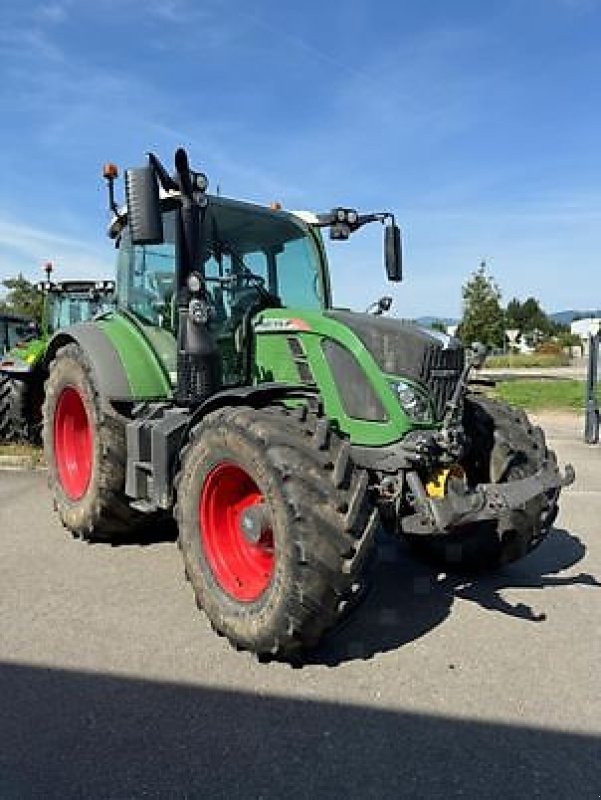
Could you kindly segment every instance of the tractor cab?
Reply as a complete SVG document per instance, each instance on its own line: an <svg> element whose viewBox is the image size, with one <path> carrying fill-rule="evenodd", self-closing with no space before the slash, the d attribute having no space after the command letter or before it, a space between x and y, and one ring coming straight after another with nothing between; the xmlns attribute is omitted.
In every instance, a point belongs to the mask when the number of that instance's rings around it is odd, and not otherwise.
<svg viewBox="0 0 601 800"><path fill-rule="evenodd" d="M262 332L284 332L285 322L260 320L260 312L282 309L299 322L307 314L327 314L332 305L329 271L320 229L328 227L332 239L344 240L367 223L378 222L385 226L385 261L389 280L401 280L401 256L400 233L391 212L360 214L355 209L337 208L325 214L283 211L278 203L267 207L207 194L207 176L190 171L184 151L178 151L177 178L172 178L152 154L148 167L126 171L126 206L121 211L114 202L113 182L118 172L108 164L109 203L115 215L108 234L117 240L118 253L118 306L136 320L149 340L159 341L178 403L189 407L200 404L222 386L242 386L273 379L286 381L289 377L261 364L261 353L265 350L257 335ZM172 333L171 349L163 333L157 335L158 330ZM279 360L284 373L289 372L286 358Z"/></svg>
<svg viewBox="0 0 601 800"><path fill-rule="evenodd" d="M331 296L326 257L319 229L293 213L219 197L211 197L201 221L199 235L201 246L197 270L203 281L213 334L219 346L223 363L222 381L226 386L241 382L243 369L241 357L244 328L260 309L283 307L317 311L331 307ZM177 269L178 230L176 201L167 197L161 204L163 242L148 244L133 244L129 226L122 220L112 226L111 233L117 240L118 251L117 280L118 307L134 315L150 337L155 336L157 328L172 333L174 348L177 331Z"/></svg>
<svg viewBox="0 0 601 800"><path fill-rule="evenodd" d="M264 293L278 305L316 309L330 306L330 290L323 244L317 230L295 214L219 197L211 197L199 232L202 242L201 268L212 303L212 321L218 324L236 316L245 306L249 297ZM172 200L162 202L161 211L164 238L160 244L132 244L129 226L116 223L110 231L118 241L118 285L119 305L128 309L145 322L174 330L172 307L175 294L177 233L177 210Z"/></svg>

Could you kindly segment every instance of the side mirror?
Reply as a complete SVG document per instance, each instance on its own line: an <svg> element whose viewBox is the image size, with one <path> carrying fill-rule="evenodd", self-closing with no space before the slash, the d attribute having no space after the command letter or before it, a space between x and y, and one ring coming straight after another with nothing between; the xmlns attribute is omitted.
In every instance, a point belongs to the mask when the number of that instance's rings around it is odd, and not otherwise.
<svg viewBox="0 0 601 800"><path fill-rule="evenodd" d="M385 263L387 275L390 281L398 282L402 280L402 255L401 234L398 225L393 223L385 227Z"/></svg>
<svg viewBox="0 0 601 800"><path fill-rule="evenodd" d="M159 190L156 175L151 166L125 170L125 185L129 227L132 243L136 245L159 244L164 241L163 228L160 207Z"/></svg>

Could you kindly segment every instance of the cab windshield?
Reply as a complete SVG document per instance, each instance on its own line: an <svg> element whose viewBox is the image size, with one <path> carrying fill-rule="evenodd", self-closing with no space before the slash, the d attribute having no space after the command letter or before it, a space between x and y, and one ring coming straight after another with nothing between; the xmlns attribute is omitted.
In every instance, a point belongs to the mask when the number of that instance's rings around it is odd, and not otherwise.
<svg viewBox="0 0 601 800"><path fill-rule="evenodd" d="M262 289L274 297L275 305L317 310L328 304L322 256L317 242L308 228L291 216L248 204L212 197L202 222L203 262L197 267L205 276L216 322L225 322L239 313L241 307L249 304ZM163 211L164 242L158 245L132 246L127 228L122 232L119 250L118 273L118 291L119 303L135 313L144 323L173 329L175 274L176 209Z"/></svg>

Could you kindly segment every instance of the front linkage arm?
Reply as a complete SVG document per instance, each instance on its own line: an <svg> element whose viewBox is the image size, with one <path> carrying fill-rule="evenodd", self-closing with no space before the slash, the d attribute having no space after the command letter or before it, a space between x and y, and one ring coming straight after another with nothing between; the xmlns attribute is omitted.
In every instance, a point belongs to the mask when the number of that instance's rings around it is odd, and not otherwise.
<svg viewBox="0 0 601 800"><path fill-rule="evenodd" d="M556 464L550 461L545 461L539 470L531 476L522 479L501 484L481 484L468 491L456 482L450 482L448 494L443 498L433 498L428 495L417 471L407 472L406 479L414 499L415 513L402 519L402 528L404 533L416 535L447 535L454 532L458 527L471 523L498 518L509 515L511 511L524 508L525 504L537 496L546 497L547 492L571 485L576 477L572 465L567 465L563 476Z"/></svg>

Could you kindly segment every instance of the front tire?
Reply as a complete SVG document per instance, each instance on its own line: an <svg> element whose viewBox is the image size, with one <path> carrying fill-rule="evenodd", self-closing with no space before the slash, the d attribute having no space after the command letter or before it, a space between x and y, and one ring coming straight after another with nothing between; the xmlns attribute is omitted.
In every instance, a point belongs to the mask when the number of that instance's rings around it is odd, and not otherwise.
<svg viewBox="0 0 601 800"><path fill-rule="evenodd" d="M416 554L432 565L453 572L490 572L524 557L543 540L557 516L559 490L553 490L545 496L535 497L521 509L511 512L508 519L484 521L467 525L451 535L434 537L412 536L405 537ZM524 411L492 399L471 394L465 400L464 427L470 443L463 464L469 484L504 482L521 479L535 473L546 459L556 461L555 453L547 448L544 434L541 428L531 425Z"/></svg>
<svg viewBox="0 0 601 800"><path fill-rule="evenodd" d="M232 408L210 414L193 432L191 441L184 451L177 486L177 517L182 555L199 606L204 609L214 628L235 646L265 656L290 658L303 648L315 646L326 630L332 627L360 588L379 517L368 498L366 473L351 464L348 444L330 430L326 420L302 408L292 412L276 407L260 410Z"/></svg>
<svg viewBox="0 0 601 800"><path fill-rule="evenodd" d="M49 377L46 384L43 411L43 437L45 457L48 465L48 482L54 496L55 506L64 525L75 534L89 540L105 540L129 531L140 522L143 516L131 508L124 493L126 456L125 421L98 392L94 372L87 355L75 344L70 344L59 349L50 367Z"/></svg>

